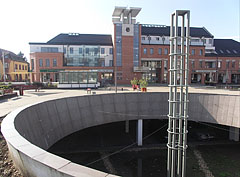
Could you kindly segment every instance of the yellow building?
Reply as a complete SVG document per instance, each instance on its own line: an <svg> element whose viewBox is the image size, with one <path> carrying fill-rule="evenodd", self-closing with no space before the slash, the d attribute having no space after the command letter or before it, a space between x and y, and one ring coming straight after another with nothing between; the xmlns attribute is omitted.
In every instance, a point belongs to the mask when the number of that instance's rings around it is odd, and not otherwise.
<svg viewBox="0 0 240 177"><path fill-rule="evenodd" d="M7 51L2 49L0 49L0 81L4 81L3 62L2 50L4 53L5 72L5 77L7 82L14 82L29 81L29 77L28 66L29 66L28 62L23 59L22 57L17 55L12 52Z"/></svg>

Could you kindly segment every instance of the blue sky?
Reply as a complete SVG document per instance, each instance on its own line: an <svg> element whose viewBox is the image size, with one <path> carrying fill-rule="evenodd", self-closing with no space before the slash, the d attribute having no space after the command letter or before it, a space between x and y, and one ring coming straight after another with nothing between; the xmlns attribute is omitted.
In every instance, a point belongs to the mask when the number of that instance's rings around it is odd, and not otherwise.
<svg viewBox="0 0 240 177"><path fill-rule="evenodd" d="M29 59L29 42L46 42L55 36L60 33L66 33L71 32L82 33L113 34L111 17L115 6L141 7L142 9L136 20L142 24L153 24L170 25L170 14L176 10L182 9L191 11L191 26L198 27L205 27L217 38L231 38L240 41L240 0L173 0L169 1L165 0L40 0L9 0L5 1L2 0L0 14L1 19L0 38L0 48L6 49L17 53L21 50Z"/></svg>

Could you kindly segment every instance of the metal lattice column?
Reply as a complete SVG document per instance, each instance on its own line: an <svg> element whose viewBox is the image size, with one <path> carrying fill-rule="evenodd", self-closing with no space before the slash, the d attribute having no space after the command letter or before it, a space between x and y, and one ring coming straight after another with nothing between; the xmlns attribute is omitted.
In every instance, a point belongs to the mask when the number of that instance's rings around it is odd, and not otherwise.
<svg viewBox="0 0 240 177"><path fill-rule="evenodd" d="M171 15L170 41L170 58L169 81L169 111L168 118L169 116L168 135L168 142L167 146L168 148L167 171L167 177L186 177L186 160L187 138L187 130L188 108L188 75L189 59L190 21L190 11L186 10L178 10ZM178 26L179 20L179 16L182 23L180 27ZM180 31L181 35L179 36Z"/></svg>

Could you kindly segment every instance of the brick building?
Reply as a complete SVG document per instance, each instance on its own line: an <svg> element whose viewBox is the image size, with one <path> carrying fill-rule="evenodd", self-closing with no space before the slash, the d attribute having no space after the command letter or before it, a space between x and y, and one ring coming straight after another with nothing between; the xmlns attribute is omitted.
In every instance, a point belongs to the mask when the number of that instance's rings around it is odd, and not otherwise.
<svg viewBox="0 0 240 177"><path fill-rule="evenodd" d="M113 83L115 72L118 84L129 84L134 77L147 79L151 83L168 83L169 53L169 45L170 27L162 25L149 25L136 23L136 17L142 8L135 8L115 7L112 17L114 29L114 35L80 34L60 34L46 43L30 43L30 56L31 60L30 64L32 72L31 80L43 82L50 81L60 81L60 83L71 84L70 87L79 87L75 84L92 82ZM190 63L189 82L203 84L223 84L227 83L240 84L240 43L231 39L215 39L213 35L204 27L190 27L190 34L191 38L190 47Z"/></svg>

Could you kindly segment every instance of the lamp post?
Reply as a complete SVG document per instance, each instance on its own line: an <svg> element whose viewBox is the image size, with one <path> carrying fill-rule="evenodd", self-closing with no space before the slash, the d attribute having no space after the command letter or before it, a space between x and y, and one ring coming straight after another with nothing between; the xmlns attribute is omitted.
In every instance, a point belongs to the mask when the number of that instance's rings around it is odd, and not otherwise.
<svg viewBox="0 0 240 177"><path fill-rule="evenodd" d="M3 74L4 82L6 82L5 68L5 55L4 51L2 51L2 55L3 63Z"/></svg>

